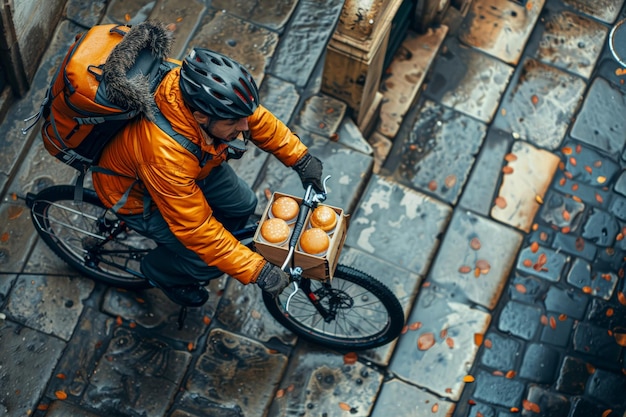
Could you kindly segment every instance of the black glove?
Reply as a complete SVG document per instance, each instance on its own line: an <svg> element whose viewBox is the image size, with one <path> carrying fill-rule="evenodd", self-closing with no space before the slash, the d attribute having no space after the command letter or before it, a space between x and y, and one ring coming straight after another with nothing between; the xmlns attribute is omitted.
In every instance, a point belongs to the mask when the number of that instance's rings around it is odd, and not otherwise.
<svg viewBox="0 0 626 417"><path fill-rule="evenodd" d="M279 267L268 262L263 267L256 281L257 285L264 291L275 297L276 297L290 284L289 275Z"/></svg>
<svg viewBox="0 0 626 417"><path fill-rule="evenodd" d="M322 180L323 166L321 161L307 152L293 167L300 177L300 178L305 189L310 183L316 192L320 193L324 191Z"/></svg>

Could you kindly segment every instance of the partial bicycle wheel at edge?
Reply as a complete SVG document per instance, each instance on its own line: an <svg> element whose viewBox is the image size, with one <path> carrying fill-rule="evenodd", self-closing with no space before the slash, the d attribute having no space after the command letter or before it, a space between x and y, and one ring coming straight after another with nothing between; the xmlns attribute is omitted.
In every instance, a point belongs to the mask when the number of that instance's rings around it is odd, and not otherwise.
<svg viewBox="0 0 626 417"><path fill-rule="evenodd" d="M389 343L399 335L404 324L404 316L402 308L397 298L386 286L367 274L347 266L338 265L333 278L328 285L316 280L303 280L303 286L310 285L310 295L301 287L289 302L289 311L284 311L286 303L294 287L289 287L276 299L263 292L263 299L268 310L277 321L294 333L312 342L342 351L361 350L369 349ZM310 300L310 296L319 301L320 308L326 311L335 311L333 320L325 321L323 316Z"/></svg>
<svg viewBox="0 0 626 417"><path fill-rule="evenodd" d="M138 289L151 287L140 272L140 261L147 251L155 246L153 242L134 232L123 227L119 228L119 220L114 214L104 207L93 190L84 189L82 202L74 202L75 186L61 185L44 189L32 199L31 206L33 224L41 237L51 250L64 261L79 272L93 279L119 288Z"/></svg>

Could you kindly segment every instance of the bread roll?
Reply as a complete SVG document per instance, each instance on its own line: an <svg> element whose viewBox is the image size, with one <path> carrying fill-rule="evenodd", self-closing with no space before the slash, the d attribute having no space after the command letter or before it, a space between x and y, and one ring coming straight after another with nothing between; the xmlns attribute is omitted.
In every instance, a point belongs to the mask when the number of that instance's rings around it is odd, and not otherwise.
<svg viewBox="0 0 626 417"><path fill-rule="evenodd" d="M279 245L284 243L288 238L291 230L288 224L283 219L277 218L272 218L264 221L261 227L261 235L266 241L270 243Z"/></svg>
<svg viewBox="0 0 626 417"><path fill-rule="evenodd" d="M296 200L290 197L284 196L278 198L272 203L271 212L273 217L282 219L288 222L295 219L297 215L299 210L299 206Z"/></svg>
<svg viewBox="0 0 626 417"><path fill-rule="evenodd" d="M320 205L313 211L310 218L310 222L312 227L320 228L327 232L332 231L335 227L337 223L337 215L335 211L331 208L327 206Z"/></svg>
<svg viewBox="0 0 626 417"><path fill-rule="evenodd" d="M327 233L323 230L319 228L310 228L303 232L300 238L300 248L305 252L314 255L320 255L326 252L329 246L330 240Z"/></svg>

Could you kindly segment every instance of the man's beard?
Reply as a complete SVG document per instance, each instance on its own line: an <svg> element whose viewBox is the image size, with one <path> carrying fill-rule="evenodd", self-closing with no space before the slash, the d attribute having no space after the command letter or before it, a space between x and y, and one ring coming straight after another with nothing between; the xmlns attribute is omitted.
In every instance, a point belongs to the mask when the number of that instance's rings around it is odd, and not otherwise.
<svg viewBox="0 0 626 417"><path fill-rule="evenodd" d="M214 146L218 146L221 142L225 144L231 141L232 139L221 138L215 135L211 132L211 128L215 121L211 119L208 123L204 124L199 124L203 131L213 140ZM233 137L235 138L241 134L241 132L237 131L235 136Z"/></svg>

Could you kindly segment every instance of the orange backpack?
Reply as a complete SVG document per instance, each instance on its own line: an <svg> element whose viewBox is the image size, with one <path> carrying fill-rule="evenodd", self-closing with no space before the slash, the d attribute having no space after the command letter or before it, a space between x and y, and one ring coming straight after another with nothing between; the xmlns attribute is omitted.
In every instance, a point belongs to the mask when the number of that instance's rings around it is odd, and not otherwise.
<svg viewBox="0 0 626 417"><path fill-rule="evenodd" d="M161 23L143 22L133 27L112 24L94 26L85 33L77 36L52 80L40 111L31 119L37 119L23 131L28 131L41 116L45 119L41 132L45 147L49 153L83 173L96 163L103 148L128 122L141 115L150 118L163 130L180 141L179 136L154 105L153 94L164 75L176 65L165 60L171 45L171 34ZM143 94L140 100L135 97Z"/></svg>

